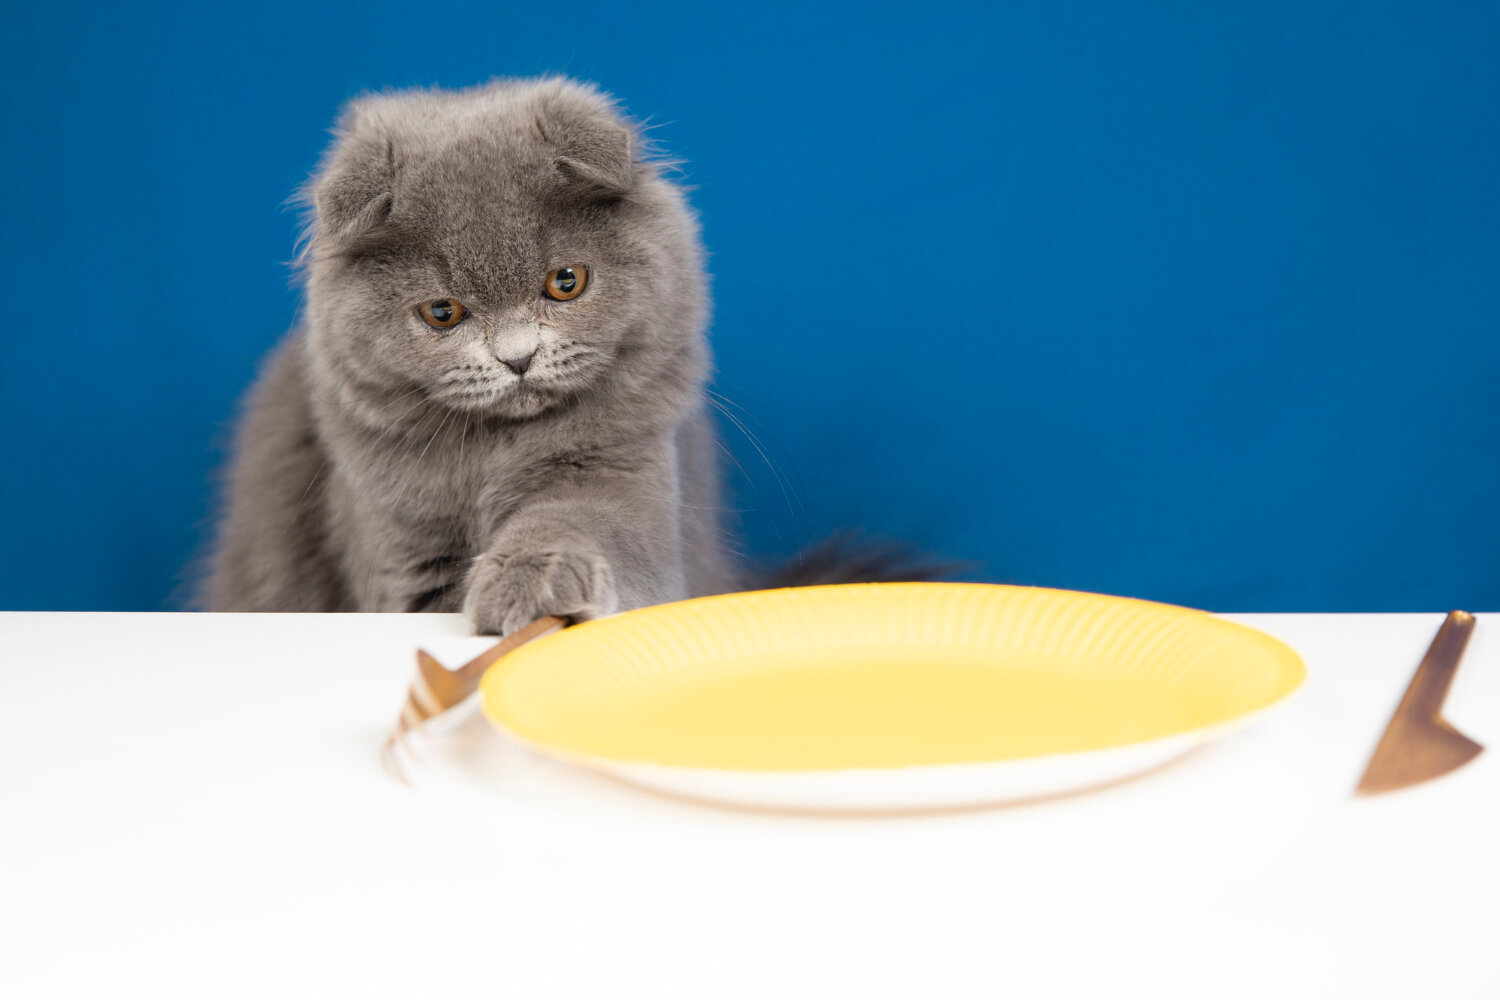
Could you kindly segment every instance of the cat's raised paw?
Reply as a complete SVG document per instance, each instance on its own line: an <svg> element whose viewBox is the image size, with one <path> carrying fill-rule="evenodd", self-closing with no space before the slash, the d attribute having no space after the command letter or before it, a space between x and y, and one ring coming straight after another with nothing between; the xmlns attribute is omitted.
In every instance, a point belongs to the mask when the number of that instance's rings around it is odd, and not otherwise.
<svg viewBox="0 0 1500 1000"><path fill-rule="evenodd" d="M490 553L478 559L470 573L464 607L478 634L508 634L543 616L553 615L581 622L617 612L619 601L610 566L597 551L554 549L542 551L519 551Z"/></svg>

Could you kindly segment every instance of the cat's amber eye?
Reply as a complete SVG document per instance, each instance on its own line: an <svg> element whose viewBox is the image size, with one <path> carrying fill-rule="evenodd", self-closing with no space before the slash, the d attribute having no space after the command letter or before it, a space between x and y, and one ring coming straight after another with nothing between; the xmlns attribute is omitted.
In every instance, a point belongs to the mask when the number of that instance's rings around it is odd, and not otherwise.
<svg viewBox="0 0 1500 1000"><path fill-rule="evenodd" d="M425 323L434 328L443 329L453 327L464 318L465 309L459 301L451 299L440 299L421 304L418 308L418 313Z"/></svg>
<svg viewBox="0 0 1500 1000"><path fill-rule="evenodd" d="M587 283L588 277L587 268L580 266L575 267L562 267L548 274L544 284L544 291L548 297L558 301L567 301L575 298L582 293Z"/></svg>

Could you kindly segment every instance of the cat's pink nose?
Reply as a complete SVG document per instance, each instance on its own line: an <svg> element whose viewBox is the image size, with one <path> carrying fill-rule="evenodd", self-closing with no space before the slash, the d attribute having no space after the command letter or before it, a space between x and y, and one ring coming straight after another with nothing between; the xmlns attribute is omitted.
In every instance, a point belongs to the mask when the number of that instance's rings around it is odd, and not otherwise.
<svg viewBox="0 0 1500 1000"><path fill-rule="evenodd" d="M522 375L528 370L535 355L535 350L525 355L513 358L500 358L499 360L517 374Z"/></svg>

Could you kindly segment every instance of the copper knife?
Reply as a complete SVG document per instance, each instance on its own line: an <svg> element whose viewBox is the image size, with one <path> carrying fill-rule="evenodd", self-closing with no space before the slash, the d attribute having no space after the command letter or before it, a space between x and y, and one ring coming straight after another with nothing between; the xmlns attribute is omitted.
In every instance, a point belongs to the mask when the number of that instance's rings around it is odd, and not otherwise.
<svg viewBox="0 0 1500 1000"><path fill-rule="evenodd" d="M1462 734L1440 716L1442 707L1476 622L1474 616L1466 611L1450 611L1425 655L1377 745L1356 790L1356 794L1376 794L1411 786L1449 773L1476 757L1484 747Z"/></svg>

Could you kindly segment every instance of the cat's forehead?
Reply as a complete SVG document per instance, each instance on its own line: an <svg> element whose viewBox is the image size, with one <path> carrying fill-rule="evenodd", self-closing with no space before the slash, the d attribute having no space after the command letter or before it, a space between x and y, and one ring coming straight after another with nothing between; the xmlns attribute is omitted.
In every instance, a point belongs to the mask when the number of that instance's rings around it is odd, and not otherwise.
<svg viewBox="0 0 1500 1000"><path fill-rule="evenodd" d="M397 203L413 203L414 208L436 211L504 203L513 207L556 194L561 185L553 156L543 143L533 120L514 113L479 115L456 115L413 123L393 143L397 180Z"/></svg>
<svg viewBox="0 0 1500 1000"><path fill-rule="evenodd" d="M400 172L394 193L393 214L405 230L423 233L421 244L441 258L455 287L532 292L548 244L561 237L570 213L565 183L549 155L527 131L525 123L503 123L514 127L499 127L493 120L467 123L465 131L447 136L445 141L412 154Z"/></svg>
<svg viewBox="0 0 1500 1000"><path fill-rule="evenodd" d="M383 95L355 104L357 127L371 128L386 135L397 167L412 180L431 185L529 188L557 179L557 161L582 154L585 159L633 154L633 129L610 100L595 90L565 80L495 84L463 91L421 91Z"/></svg>
<svg viewBox="0 0 1500 1000"><path fill-rule="evenodd" d="M591 201L591 192L579 191L575 176L559 164L578 148L608 156L610 141L619 142L628 159L631 134L613 106L593 91L560 82L538 84L500 85L468 91L426 93L394 101L380 110L388 131L395 175L394 206L397 215L471 224L482 221L498 227L523 228L535 225L537 216L567 209L570 202Z"/></svg>

